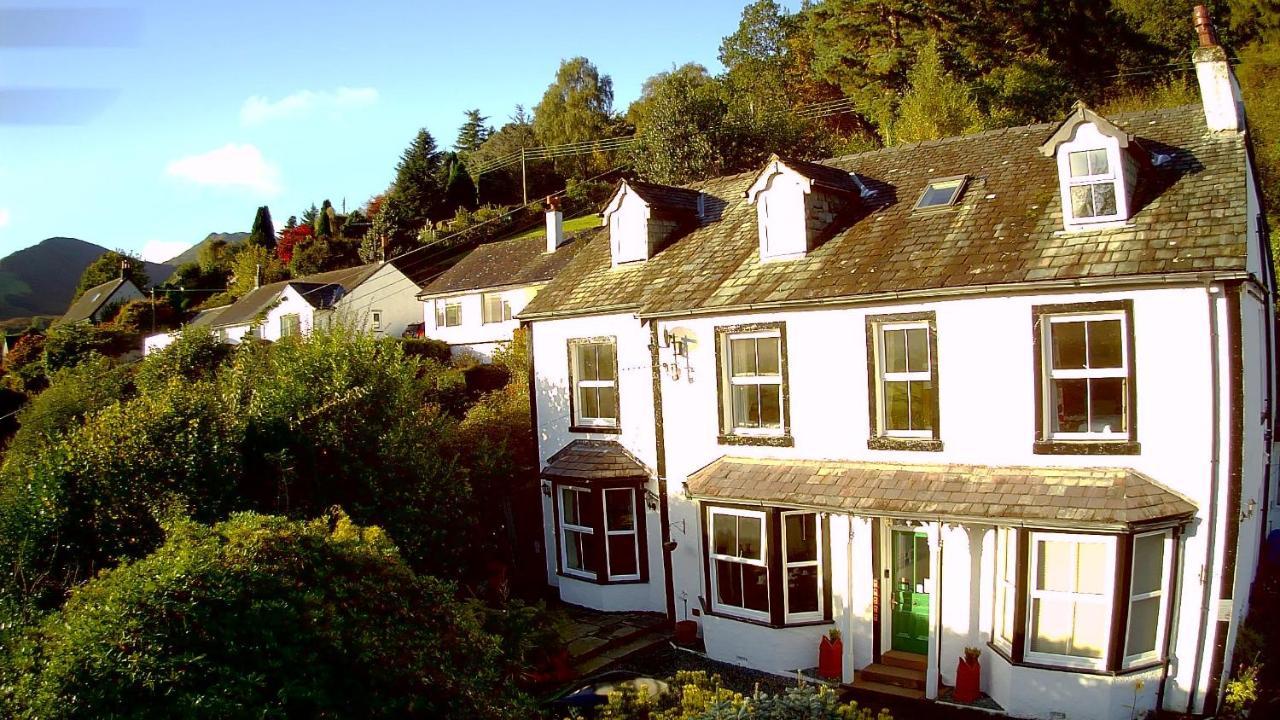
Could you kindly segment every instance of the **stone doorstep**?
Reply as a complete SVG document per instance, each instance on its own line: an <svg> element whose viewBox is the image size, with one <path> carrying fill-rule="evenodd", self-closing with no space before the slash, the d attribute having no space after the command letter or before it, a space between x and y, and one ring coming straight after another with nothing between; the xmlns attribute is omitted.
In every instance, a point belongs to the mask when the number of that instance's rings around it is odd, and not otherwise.
<svg viewBox="0 0 1280 720"><path fill-rule="evenodd" d="M587 677L634 654L646 652L654 648L669 643L669 632L645 631L640 634L632 637L629 642L607 648L599 648L590 658L583 660L574 658L574 668L578 673L580 677Z"/></svg>
<svg viewBox="0 0 1280 720"><path fill-rule="evenodd" d="M874 663L856 672L856 676L871 682L898 686L905 688L923 691L926 683L925 676L925 671L910 669L878 663Z"/></svg>
<svg viewBox="0 0 1280 720"><path fill-rule="evenodd" d="M646 625L636 625L629 623L620 623L609 632L609 636L605 638L595 637L580 637L570 642L569 648L573 663L576 667L612 650L629 645L643 636L651 634L665 640L669 634L665 627L665 618ZM580 652L574 652L574 645L579 646ZM603 626L599 629L604 630Z"/></svg>

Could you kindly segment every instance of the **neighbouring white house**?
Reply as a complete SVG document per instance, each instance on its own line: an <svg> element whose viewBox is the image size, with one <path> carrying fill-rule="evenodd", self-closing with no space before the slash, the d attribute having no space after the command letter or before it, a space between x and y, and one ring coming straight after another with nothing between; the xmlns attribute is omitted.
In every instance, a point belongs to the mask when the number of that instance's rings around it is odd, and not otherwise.
<svg viewBox="0 0 1280 720"><path fill-rule="evenodd" d="M454 356L470 355L484 361L490 360L495 349L510 340L519 323L515 317L537 293L571 261L595 230L589 230L566 236L563 226L563 215L553 197L548 199L550 208L547 213L545 233L488 243L477 247L423 288L418 297L423 304L423 335L449 344Z"/></svg>
<svg viewBox="0 0 1280 720"><path fill-rule="evenodd" d="M391 262L379 262L272 283L256 288L232 304L203 311L189 324L211 328L225 342L236 344L249 337L272 341L293 335L306 334L314 328L338 323L383 337L401 337L410 325L420 320L421 312L416 296L420 287ZM147 353L166 346L177 336L176 332L150 336L145 340Z"/></svg>
<svg viewBox="0 0 1280 720"><path fill-rule="evenodd" d="M1104 117L1079 104L1066 120L889 148L813 163L773 157L756 173L666 188L624 182L604 210L605 225L518 315L532 335L534 419L541 462L547 581L566 602L607 611L646 610L696 622L710 657L783 675L816 665L820 639L834 628L843 634L843 681L870 690L942 698L966 647L980 648L981 690L1009 716L1075 720L1127 719L1153 709L1212 714L1219 708L1265 533L1280 495L1273 466L1275 282L1239 93L1223 49L1205 32L1195 57L1202 104Z"/></svg>
<svg viewBox="0 0 1280 720"><path fill-rule="evenodd" d="M55 325L83 322L96 323L111 319L110 315L124 303L131 300L144 298L143 294L133 282L123 277L119 277L88 289L75 300L61 318L55 321Z"/></svg>

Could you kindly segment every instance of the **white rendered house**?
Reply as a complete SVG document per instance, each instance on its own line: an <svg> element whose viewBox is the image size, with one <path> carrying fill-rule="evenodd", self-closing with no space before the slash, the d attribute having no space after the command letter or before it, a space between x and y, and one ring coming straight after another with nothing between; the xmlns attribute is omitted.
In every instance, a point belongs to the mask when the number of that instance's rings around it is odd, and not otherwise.
<svg viewBox="0 0 1280 720"><path fill-rule="evenodd" d="M420 287L391 262L379 262L272 283L254 289L232 304L200 313L190 324L209 327L225 342L237 344L249 336L273 342L288 336L309 333L313 328L338 323L383 337L401 337L409 325L419 321L420 307L415 296ZM169 345L176 336L176 331L146 338L146 353Z"/></svg>
<svg viewBox="0 0 1280 720"><path fill-rule="evenodd" d="M484 361L490 360L495 349L510 340L519 323L516 316L557 273L569 263L588 238L598 234L598 230L588 230L567 238L563 228L563 213L553 204L547 215L546 234L492 242L477 247L424 287L418 297L422 304L423 335L449 344L454 356L469 355Z"/></svg>
<svg viewBox="0 0 1280 720"><path fill-rule="evenodd" d="M133 282L123 277L119 277L86 290L73 302L64 315L57 320L55 324L69 324L81 322L99 323L110 319L109 314L119 309L120 305L131 300L143 298L143 294Z"/></svg>
<svg viewBox="0 0 1280 720"><path fill-rule="evenodd" d="M844 681L865 688L945 697L965 647L981 648L982 690L1013 717L1124 719L1154 708L1210 714L1219 706L1264 534L1278 495L1272 466L1275 284L1239 96L1221 47L1196 51L1203 104L1103 118L1080 104L1062 123L1021 127L808 163L774 157L755 175L715 179L677 188L624 183L606 208L606 227L519 314L532 333L535 428L542 462L547 579L565 601L603 610L649 610L696 621L710 657L781 674L815 666L819 639L834 627L844 635Z"/></svg>

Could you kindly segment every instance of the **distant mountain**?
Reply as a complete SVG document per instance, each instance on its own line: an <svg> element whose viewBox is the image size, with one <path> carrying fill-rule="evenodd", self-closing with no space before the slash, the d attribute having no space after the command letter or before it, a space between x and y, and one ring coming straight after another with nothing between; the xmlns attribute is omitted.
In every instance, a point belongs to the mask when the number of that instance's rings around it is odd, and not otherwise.
<svg viewBox="0 0 1280 720"><path fill-rule="evenodd" d="M85 268L109 249L79 239L63 237L53 237L0 259L0 320L41 315L58 316L63 314L71 304L76 286ZM144 267L153 283L165 280L174 270L172 265L147 262Z"/></svg>
<svg viewBox="0 0 1280 720"><path fill-rule="evenodd" d="M197 261L200 249L205 246L217 240L223 240L229 245L237 245L245 241L249 236L249 232L233 232L231 233L210 233L205 239L189 248L178 255L165 261L164 264L175 268L185 263Z"/></svg>

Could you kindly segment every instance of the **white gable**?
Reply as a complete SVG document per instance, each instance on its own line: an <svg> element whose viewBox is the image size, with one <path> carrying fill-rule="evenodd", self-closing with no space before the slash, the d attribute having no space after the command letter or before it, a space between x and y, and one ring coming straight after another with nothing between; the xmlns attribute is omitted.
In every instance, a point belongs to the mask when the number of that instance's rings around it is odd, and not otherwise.
<svg viewBox="0 0 1280 720"><path fill-rule="evenodd" d="M642 261L651 257L654 249L649 226L651 213L649 205L624 182L603 212L604 222L608 226L612 261L613 266L626 263Z"/></svg>

